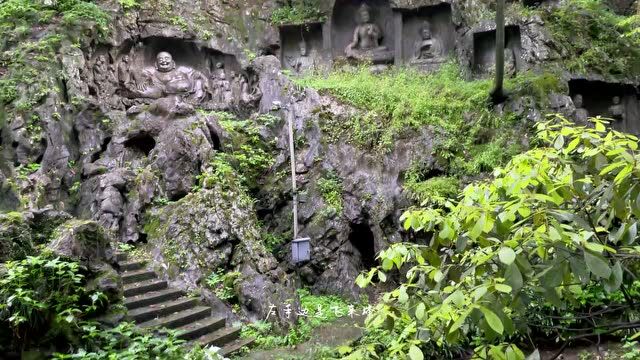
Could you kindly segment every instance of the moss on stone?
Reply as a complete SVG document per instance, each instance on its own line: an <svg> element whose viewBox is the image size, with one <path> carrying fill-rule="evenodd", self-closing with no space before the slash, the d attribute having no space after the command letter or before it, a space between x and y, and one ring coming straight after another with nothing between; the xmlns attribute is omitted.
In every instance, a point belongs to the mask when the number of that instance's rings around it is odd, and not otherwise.
<svg viewBox="0 0 640 360"><path fill-rule="evenodd" d="M34 253L33 237L31 230L21 213L17 212L10 212L5 214L0 214L0 262L12 260L18 260Z"/></svg>

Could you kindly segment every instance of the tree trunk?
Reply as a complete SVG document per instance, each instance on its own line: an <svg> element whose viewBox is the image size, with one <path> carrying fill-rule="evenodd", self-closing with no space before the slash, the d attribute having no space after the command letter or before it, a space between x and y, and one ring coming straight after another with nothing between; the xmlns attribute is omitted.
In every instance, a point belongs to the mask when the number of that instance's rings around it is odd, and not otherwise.
<svg viewBox="0 0 640 360"><path fill-rule="evenodd" d="M504 16L505 0L497 0L496 17L496 26L495 71L495 81L494 88L491 93L491 98L494 103L499 103L505 100L505 95L503 90L504 74L504 59L505 37L505 18Z"/></svg>

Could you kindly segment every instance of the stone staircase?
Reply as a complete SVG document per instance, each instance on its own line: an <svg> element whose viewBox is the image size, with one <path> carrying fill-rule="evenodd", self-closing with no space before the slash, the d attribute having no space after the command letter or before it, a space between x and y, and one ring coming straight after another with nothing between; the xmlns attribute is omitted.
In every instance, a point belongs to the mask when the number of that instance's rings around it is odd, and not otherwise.
<svg viewBox="0 0 640 360"><path fill-rule="evenodd" d="M239 339L241 327L226 326L226 317L212 315L212 309L201 304L198 299L186 296L182 290L169 288L167 282L158 278L155 272L145 268L147 262L134 260L128 262L126 253L118 252L116 256L124 286L125 305L128 310L128 316L141 328L163 327L179 331L178 338L203 346L216 346L222 349L218 352L224 356L231 354L252 343L254 339Z"/></svg>

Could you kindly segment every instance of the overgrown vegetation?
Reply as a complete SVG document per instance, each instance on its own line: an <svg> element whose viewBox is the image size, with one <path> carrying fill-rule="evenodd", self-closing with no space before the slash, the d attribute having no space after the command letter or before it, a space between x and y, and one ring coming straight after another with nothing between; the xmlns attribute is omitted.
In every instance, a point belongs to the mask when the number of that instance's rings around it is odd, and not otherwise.
<svg viewBox="0 0 640 360"><path fill-rule="evenodd" d="M11 340L3 344L10 344L7 352L11 349L21 351L35 345L51 345L61 340L67 344L72 344L77 337L78 327L82 320L103 309L107 303L103 294L97 291L85 291L85 276L77 263L64 260L45 254L40 256L31 256L19 261L10 261L4 264L5 271L0 276L0 325L0 337L9 336ZM1 334L4 330L11 333Z"/></svg>
<svg viewBox="0 0 640 360"><path fill-rule="evenodd" d="M185 341L178 339L176 331L162 329L156 332L146 332L137 327L132 323L122 322L113 328L104 328L95 323L87 322L81 325L83 343L80 349L72 354L56 353L52 359L61 360L67 359L90 360L138 359L187 360L216 360L224 358L217 354L217 348L203 348L196 346L192 348L185 346Z"/></svg>
<svg viewBox="0 0 640 360"><path fill-rule="evenodd" d="M291 308L293 316L298 315L298 321L296 325L291 327L288 333L281 335L274 334L274 329L272 324L267 321L260 321L246 325L242 328L242 337L254 337L258 348L265 349L269 349L295 345L303 342L309 340L312 330L317 327L337 320L342 317L350 317L350 311L360 312L365 305L364 300L357 304L349 304L346 300L334 295L312 295L308 289L297 289L300 300L300 309Z"/></svg>
<svg viewBox="0 0 640 360"><path fill-rule="evenodd" d="M215 348L203 349L199 347L184 347L185 341L177 339L176 332L162 329L152 332L141 330L132 323L122 322L112 328L100 324L89 319L105 312L109 304L106 296L99 291L87 290L88 271L75 262L55 257L45 252L19 261L7 261L0 272L0 351L3 355L18 354L31 351L31 356L37 351L48 358L61 359L84 359L100 360L123 359L167 359L210 360L221 359ZM112 304L112 310L116 309L118 304ZM59 353L51 354L52 349Z"/></svg>
<svg viewBox="0 0 640 360"><path fill-rule="evenodd" d="M211 288L219 299L224 301L233 302L236 298L235 287L242 273L236 272L228 272L224 269L219 269L216 271L211 273L205 282L208 287Z"/></svg>
<svg viewBox="0 0 640 360"><path fill-rule="evenodd" d="M233 115L226 113L212 113L218 117L220 124L229 138L224 140L222 151L216 153L212 163L213 172L209 175L203 175L201 183L206 182L210 184L219 182L235 187L235 182L239 181L243 187L250 191L255 190L258 186L258 181L271 166L274 161L273 151L275 147L273 142L265 141L260 135L260 127L265 126L270 126L275 120L265 115L255 120L238 120Z"/></svg>
<svg viewBox="0 0 640 360"><path fill-rule="evenodd" d="M563 57L563 67L570 71L585 74L593 72L610 77L633 77L640 74L640 48L639 15L628 17L617 15L608 9L606 5L600 0L573 0L562 3L558 8L541 12L543 18L554 39L554 43L559 47L560 52Z"/></svg>
<svg viewBox="0 0 640 360"><path fill-rule="evenodd" d="M492 85L490 80L465 81L460 66L450 61L434 74L425 74L409 69L392 69L380 75L373 75L366 66L353 71L335 71L326 76L311 76L298 80L299 84L319 89L363 110L362 115L349 119L338 119L320 113L321 123L325 138L336 142L340 137L360 147L381 152L389 151L396 142L425 126L430 126L437 135L437 141L432 150L449 176L473 175L499 166L520 151L520 144L514 141L516 132L521 131L518 127L518 117L507 112L503 117L489 108L488 95ZM542 103L546 101L546 95L552 90L561 90L557 78L549 74L536 75L525 73L507 82L507 89L516 95L531 96L533 100Z"/></svg>
<svg viewBox="0 0 640 360"><path fill-rule="evenodd" d="M82 0L66 0L56 1L49 7L44 2L25 0L8 0L0 3L0 64L0 69L5 69L0 74L0 104L7 104L19 99L16 108L22 110L30 109L48 93L57 89L56 76L41 76L41 74L55 74L59 72L56 53L64 40L75 43L84 31L94 32L99 36L107 35L110 16L95 3ZM33 36L32 31L43 32L49 25L56 26L54 30Z"/></svg>
<svg viewBox="0 0 640 360"><path fill-rule="evenodd" d="M405 278L396 289L385 294L368 321L368 327L379 331L390 340L383 348L372 341L352 349L351 358L408 356L412 359L421 359L435 353L457 355L463 348L474 348L474 358L524 359L524 352L533 352L551 338L569 344L579 340L613 334L620 337L631 334L639 327L636 292L640 249L637 244L640 211L639 194L638 139L634 136L607 130L603 122L596 119L593 127L580 127L560 118L554 121L538 124L537 139L538 147L516 157L502 169L496 170L492 180L469 185L464 189L460 200L445 203L445 208L414 209L403 215L405 229L421 233L431 238L428 246L406 243L393 245L379 254L380 266L357 278L358 285L367 286L375 278L383 282L393 270L407 269Z"/></svg>
<svg viewBox="0 0 640 360"><path fill-rule="evenodd" d="M322 3L318 0L287 0L284 6L279 7L274 10L271 15L271 22L276 25L293 24L301 24L313 22L322 22L326 19L326 15L322 10Z"/></svg>
<svg viewBox="0 0 640 360"><path fill-rule="evenodd" d="M343 210L343 189L342 182L338 175L333 172L329 172L317 181L318 190L327 207L327 213L341 214Z"/></svg>

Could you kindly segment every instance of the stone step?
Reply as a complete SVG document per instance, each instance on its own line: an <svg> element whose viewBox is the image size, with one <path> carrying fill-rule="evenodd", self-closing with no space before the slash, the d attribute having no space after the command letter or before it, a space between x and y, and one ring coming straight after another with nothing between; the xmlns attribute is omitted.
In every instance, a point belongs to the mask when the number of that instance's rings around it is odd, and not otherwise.
<svg viewBox="0 0 640 360"><path fill-rule="evenodd" d="M246 346L250 346L255 340L255 338L251 337L243 339L239 338L229 343L220 349L218 353L224 357L225 357L236 352L242 348Z"/></svg>
<svg viewBox="0 0 640 360"><path fill-rule="evenodd" d="M142 269L143 270L128 271L121 274L124 285L129 284L139 282L156 278L157 276L155 272L150 270Z"/></svg>
<svg viewBox="0 0 640 360"><path fill-rule="evenodd" d="M195 298L189 298L185 297L179 299L151 305L133 310L128 313L129 317L133 319L137 323L141 323L160 317L177 312L193 308L198 305L198 300Z"/></svg>
<svg viewBox="0 0 640 360"><path fill-rule="evenodd" d="M225 327L227 328L220 329L212 333L205 335L201 337L196 340L202 347L213 345L218 347L222 347L226 344L231 342L239 337L241 329L241 327Z"/></svg>
<svg viewBox="0 0 640 360"><path fill-rule="evenodd" d="M128 284L124 286L124 296L128 298L138 295L148 293L148 292L162 290L167 288L167 282L163 280L157 279L150 280Z"/></svg>
<svg viewBox="0 0 640 360"><path fill-rule="evenodd" d="M115 253L117 263L118 262L123 262L127 260L128 256L129 255L125 252L117 251Z"/></svg>
<svg viewBox="0 0 640 360"><path fill-rule="evenodd" d="M198 306L191 309L181 311L170 315L145 322L138 325L142 328L157 327L164 327L173 329L199 320L210 316L211 312L211 308L202 306Z"/></svg>
<svg viewBox="0 0 640 360"><path fill-rule="evenodd" d="M149 292L131 297L125 299L124 303L128 310L133 310L139 308L172 300L176 299L184 295L183 291L176 289L172 289L168 288L163 290Z"/></svg>
<svg viewBox="0 0 640 360"><path fill-rule="evenodd" d="M120 269L120 271L131 271L143 269L146 264L146 261L142 260L135 260L131 261L123 262L119 263Z"/></svg>
<svg viewBox="0 0 640 360"><path fill-rule="evenodd" d="M222 328L225 326L226 320L224 317L209 317L202 320L197 321L187 325L180 327L176 329L179 333L178 338L189 341Z"/></svg>

